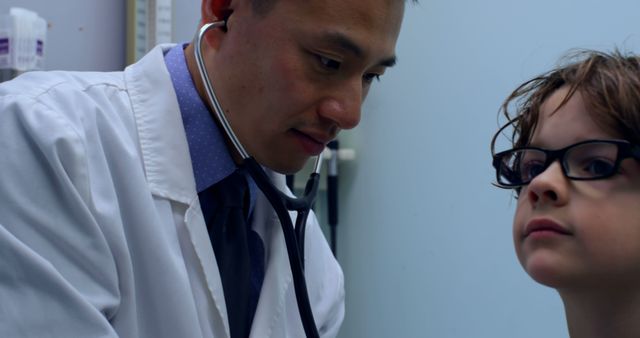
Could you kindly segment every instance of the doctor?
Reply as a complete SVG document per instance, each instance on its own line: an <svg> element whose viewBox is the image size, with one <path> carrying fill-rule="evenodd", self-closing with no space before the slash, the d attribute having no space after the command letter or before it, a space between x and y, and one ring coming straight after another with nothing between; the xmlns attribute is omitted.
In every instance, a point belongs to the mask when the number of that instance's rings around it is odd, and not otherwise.
<svg viewBox="0 0 640 338"><path fill-rule="evenodd" d="M282 230L272 209L251 179L236 169L238 158L211 115L195 63L193 45L160 46L120 73L32 72L0 86L0 337L233 337L303 337ZM233 129L249 154L265 167L281 189L285 189L283 173L294 173L343 129L355 128L360 119L361 105L371 85L395 60L394 51L404 10L404 0L202 0L201 24L226 19L226 27L209 31L203 41L203 53L208 72ZM305 269L309 298L321 337L336 337L344 315L343 273L332 255L313 215L306 230ZM221 208L219 196L208 200L205 193L238 172L241 180L233 185L246 187L241 207L249 226L244 244L250 258L250 281L225 278L224 265L241 266L241 259L225 250L211 223ZM240 301L230 294L235 285L250 285L253 293L248 301Z"/></svg>

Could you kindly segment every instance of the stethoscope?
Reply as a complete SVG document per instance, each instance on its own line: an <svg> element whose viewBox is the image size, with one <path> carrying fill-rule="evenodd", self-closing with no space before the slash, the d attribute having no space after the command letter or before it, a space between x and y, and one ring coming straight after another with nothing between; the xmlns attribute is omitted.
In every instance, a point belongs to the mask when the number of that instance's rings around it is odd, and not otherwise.
<svg viewBox="0 0 640 338"><path fill-rule="evenodd" d="M209 101L213 108L214 114L242 159L240 166L246 170L269 201L276 213L281 223L290 263L298 308L304 330L307 337L319 337L308 296L304 272L304 242L306 221L317 194L322 159L321 155L317 156L313 171L308 179L302 198L290 197L275 187L258 162L247 153L230 126L213 88L202 57L201 42L203 37L208 30L212 28L225 27L226 21L218 21L203 25L196 36L195 53L197 64ZM297 211L295 229L289 215L289 211Z"/></svg>

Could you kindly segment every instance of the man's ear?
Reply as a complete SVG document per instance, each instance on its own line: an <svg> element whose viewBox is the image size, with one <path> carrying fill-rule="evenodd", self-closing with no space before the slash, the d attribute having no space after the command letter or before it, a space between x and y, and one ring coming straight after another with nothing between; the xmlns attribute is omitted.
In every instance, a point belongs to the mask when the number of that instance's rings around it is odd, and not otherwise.
<svg viewBox="0 0 640 338"><path fill-rule="evenodd" d="M201 10L203 23L208 22L212 22L222 20L226 20L231 13L230 6L231 0L203 0Z"/></svg>
<svg viewBox="0 0 640 338"><path fill-rule="evenodd" d="M201 11L201 18L200 27L205 24L222 20L226 21L231 14L230 5L232 0L202 0ZM226 32L226 26L211 31L204 36L204 40L207 41L207 44L215 49L217 49L220 43L224 37Z"/></svg>

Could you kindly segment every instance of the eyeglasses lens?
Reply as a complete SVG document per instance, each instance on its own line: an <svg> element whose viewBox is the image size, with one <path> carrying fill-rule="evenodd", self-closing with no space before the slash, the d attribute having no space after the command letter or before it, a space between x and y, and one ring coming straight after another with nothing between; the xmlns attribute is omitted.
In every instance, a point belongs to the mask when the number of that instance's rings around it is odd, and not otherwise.
<svg viewBox="0 0 640 338"><path fill-rule="evenodd" d="M594 179L607 177L613 174L616 169L616 163L618 155L618 145L610 143L586 143L569 149L565 154L564 159L564 166L568 177L580 179Z"/></svg>

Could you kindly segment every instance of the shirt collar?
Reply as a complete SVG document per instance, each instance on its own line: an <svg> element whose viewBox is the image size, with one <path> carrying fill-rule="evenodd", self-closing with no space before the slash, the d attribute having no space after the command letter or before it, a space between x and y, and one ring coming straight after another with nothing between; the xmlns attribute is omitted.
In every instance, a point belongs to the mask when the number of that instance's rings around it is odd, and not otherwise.
<svg viewBox="0 0 640 338"><path fill-rule="evenodd" d="M185 130L193 168L197 192L201 192L231 174L237 167L232 158L223 135L214 120L209 110L199 95L187 67L184 49L188 43L182 43L172 48L165 54L165 60L176 94ZM245 173L249 184L251 199L251 206L253 207L257 190L256 184L249 175Z"/></svg>

